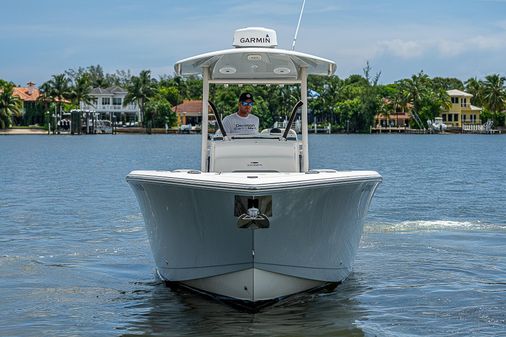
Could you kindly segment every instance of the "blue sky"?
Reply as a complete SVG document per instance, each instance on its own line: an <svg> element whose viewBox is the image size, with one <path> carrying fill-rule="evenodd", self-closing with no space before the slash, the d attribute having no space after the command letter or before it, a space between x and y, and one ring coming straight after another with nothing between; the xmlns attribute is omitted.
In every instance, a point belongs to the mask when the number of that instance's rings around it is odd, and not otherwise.
<svg viewBox="0 0 506 337"><path fill-rule="evenodd" d="M23 85L30 80L39 84L68 69L100 64L108 72L130 69L136 75L141 69L150 69L154 75L173 74L173 65L177 60L205 52L230 48L234 29L252 26L262 26L277 30L279 47L290 49L302 1L298 0L256 1L210 0L203 1L140 0L24 0L0 2L0 78ZM374 72L382 71L380 82L390 83L423 70L431 76L457 77L463 80L475 76L479 78L492 73L506 74L506 0L387 0L383 1L363 0L306 0L306 6L295 50L331 59L337 63L337 76L344 77L361 72L367 60L371 63Z"/></svg>

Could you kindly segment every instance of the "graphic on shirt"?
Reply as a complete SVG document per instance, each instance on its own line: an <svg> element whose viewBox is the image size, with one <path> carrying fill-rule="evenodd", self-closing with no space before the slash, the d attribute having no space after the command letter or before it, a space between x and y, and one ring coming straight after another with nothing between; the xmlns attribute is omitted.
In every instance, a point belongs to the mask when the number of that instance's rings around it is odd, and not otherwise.
<svg viewBox="0 0 506 337"><path fill-rule="evenodd" d="M236 113L231 115L227 116L223 119L223 124L227 134L255 134L258 132L259 118L251 114L246 117L241 117Z"/></svg>

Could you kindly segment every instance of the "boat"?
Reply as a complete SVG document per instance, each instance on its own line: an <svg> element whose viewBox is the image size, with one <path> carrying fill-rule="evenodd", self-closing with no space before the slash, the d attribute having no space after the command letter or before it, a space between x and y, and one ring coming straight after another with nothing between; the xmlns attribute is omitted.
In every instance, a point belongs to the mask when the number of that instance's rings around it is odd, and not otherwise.
<svg viewBox="0 0 506 337"><path fill-rule="evenodd" d="M249 308L257 308L298 293L336 286L350 275L363 229L363 224L373 195L382 178L376 171L343 171L310 168L308 148L307 76L311 74L329 76L335 72L336 64L329 60L297 51L278 49L276 31L260 27L238 29L234 35L234 48L199 55L178 61L174 66L177 76L203 76L203 90L201 156L201 169L181 169L169 171L133 170L126 178L137 198L144 220L159 277L170 285L178 285L233 303L239 303ZM294 106L286 128L265 130L255 135L227 135L215 106L209 99L209 84L228 85L254 84L259 85L300 85L300 101ZM216 134L210 135L208 131L209 105L214 113L220 129ZM291 127L298 111L301 115L302 132L299 136Z"/></svg>
<svg viewBox="0 0 506 337"><path fill-rule="evenodd" d="M447 125L443 122L442 117L434 117L436 118L432 121L433 120L428 120L427 122L429 129L432 132L438 133L439 132L443 132L447 129Z"/></svg>

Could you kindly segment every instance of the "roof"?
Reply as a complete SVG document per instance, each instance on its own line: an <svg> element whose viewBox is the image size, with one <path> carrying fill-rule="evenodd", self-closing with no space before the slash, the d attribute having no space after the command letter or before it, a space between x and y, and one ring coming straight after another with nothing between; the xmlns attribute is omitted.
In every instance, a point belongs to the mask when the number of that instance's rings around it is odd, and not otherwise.
<svg viewBox="0 0 506 337"><path fill-rule="evenodd" d="M307 68L307 74L322 75L331 75L335 72L336 66L334 62L326 59L311 55L298 52L280 49L255 47L253 48L239 48L229 49L207 53L195 56L178 61L175 65L175 69L176 75L194 75L201 74L204 67L209 67L210 71L209 80L247 80L252 81L256 80L269 81L295 81L299 79L299 72L302 67Z"/></svg>
<svg viewBox="0 0 506 337"><path fill-rule="evenodd" d="M447 92L449 96L469 97L473 97L473 95L456 89L452 89L454 90L448 90Z"/></svg>
<svg viewBox="0 0 506 337"><path fill-rule="evenodd" d="M481 111L482 109L481 107L473 106L475 105L471 105L470 104L471 110L476 111Z"/></svg>
<svg viewBox="0 0 506 337"><path fill-rule="evenodd" d="M124 89L118 86L113 86L111 87L105 88L101 88L99 87L91 89L90 94L95 95L114 95L120 93L126 93L128 92Z"/></svg>
<svg viewBox="0 0 506 337"><path fill-rule="evenodd" d="M14 87L13 90L13 94L11 95L19 97L21 100L26 101L36 101L40 95L40 93L39 89L33 86L31 87Z"/></svg>
<svg viewBox="0 0 506 337"><path fill-rule="evenodd" d="M172 112L176 112L179 114L184 114L189 117L194 117L203 115L202 114L202 100L185 100L180 104L172 108ZM209 109L209 112L211 112L211 109Z"/></svg>

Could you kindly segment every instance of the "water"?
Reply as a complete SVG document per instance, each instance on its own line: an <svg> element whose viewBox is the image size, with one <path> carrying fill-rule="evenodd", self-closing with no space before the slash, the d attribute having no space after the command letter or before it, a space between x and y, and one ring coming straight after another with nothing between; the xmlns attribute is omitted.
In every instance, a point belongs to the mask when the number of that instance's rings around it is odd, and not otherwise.
<svg viewBox="0 0 506 337"><path fill-rule="evenodd" d="M118 335L199 336L206 335L225 336L506 336L506 138L502 136L472 135L319 135L310 137L311 167L378 170L384 178L371 207L352 276L333 292L300 295L255 314L245 313L187 292L168 289L155 278L153 261L139 208L124 178L132 169L159 169L198 168L200 136L169 136L118 135L114 136L0 136L0 336L105 336Z"/></svg>

